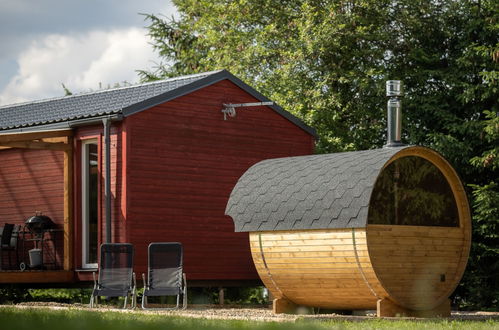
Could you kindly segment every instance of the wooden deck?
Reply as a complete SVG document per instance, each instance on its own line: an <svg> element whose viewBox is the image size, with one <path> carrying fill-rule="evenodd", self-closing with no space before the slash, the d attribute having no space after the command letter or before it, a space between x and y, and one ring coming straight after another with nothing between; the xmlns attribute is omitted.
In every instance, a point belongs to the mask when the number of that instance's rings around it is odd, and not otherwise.
<svg viewBox="0 0 499 330"><path fill-rule="evenodd" d="M23 271L25 272L17 271L0 271L0 284L6 284L29 283L70 283L74 281L74 271L56 270L48 270L46 271Z"/></svg>

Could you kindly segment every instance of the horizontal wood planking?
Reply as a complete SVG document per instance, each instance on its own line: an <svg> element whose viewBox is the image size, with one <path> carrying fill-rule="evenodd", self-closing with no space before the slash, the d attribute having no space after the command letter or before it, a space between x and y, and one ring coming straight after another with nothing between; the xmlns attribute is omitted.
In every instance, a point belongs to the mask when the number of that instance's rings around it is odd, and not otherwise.
<svg viewBox="0 0 499 330"><path fill-rule="evenodd" d="M460 231L449 231L447 227L429 226L407 226L401 225L395 226L379 225L369 224L370 228L375 229L369 233L369 237L377 236L381 236L387 238L391 237L398 238L405 237L414 238L416 234L418 238L429 237L433 237L440 238L444 235L449 238L455 238L462 239L463 235Z"/></svg>
<svg viewBox="0 0 499 330"><path fill-rule="evenodd" d="M372 267L368 254L364 229L329 229L325 230L311 230L303 231L250 233L250 243L253 259L260 277L275 297L283 297L297 304L319 307L338 309L351 309L374 308L378 297L383 297L387 295L379 283ZM355 244L351 232L355 230Z"/></svg>
<svg viewBox="0 0 499 330"><path fill-rule="evenodd" d="M226 204L233 187L239 178L250 166L262 159L309 154L313 153L312 136L266 106L250 110L238 110L237 116L224 121L221 111L224 103L256 102L254 98L228 81L224 81L126 118L127 133L129 137L127 170L129 174L127 180L128 207L126 225L128 236L141 249L152 241L181 241L184 245L184 263L187 277L194 280L215 279L258 279L251 257L247 233L235 233L232 219L224 214ZM136 257L137 270L146 270L146 255L140 252Z"/></svg>
<svg viewBox="0 0 499 330"><path fill-rule="evenodd" d="M390 298L403 307L416 310L431 309L443 299L447 299L456 283L461 277L457 278L457 271L460 265L461 253L465 247L463 229L458 227L452 228L413 226L402 226L368 225L367 230L367 242L374 269L381 283L390 295ZM445 281L441 282L441 275L445 275Z"/></svg>
<svg viewBox="0 0 499 330"><path fill-rule="evenodd" d="M416 232L414 237L400 237L402 238L385 237L381 236L378 241L372 240L369 241L370 246L377 245L388 246L417 247L421 245L424 246L428 246L428 245L437 247L440 246L462 246L463 238L446 238L444 233L440 238L426 237L421 237ZM458 227L457 229L459 232L460 230Z"/></svg>
<svg viewBox="0 0 499 330"><path fill-rule="evenodd" d="M326 257L345 258L354 256L355 253L352 251L325 251L317 249L313 247L309 250L305 250L301 248L297 248L296 251L288 252L283 252L279 251L275 252L271 251L265 253L266 259L275 258L291 258L295 257L299 258L306 257L315 257L319 258L322 257ZM364 251L356 251L361 261L363 257L368 257L368 251L366 250ZM258 246L255 247L258 248Z"/></svg>
<svg viewBox="0 0 499 330"><path fill-rule="evenodd" d="M98 169L100 188L99 194L100 198L99 203L100 207L98 224L100 224L98 242L99 245L105 241L105 196L104 192L105 186L105 175L104 170L105 166L103 130L103 125L80 127L75 131L74 138L76 142L75 155L74 160L75 164L74 183L74 199L75 203L74 212L74 238L75 236L74 252L75 264L76 268L81 268L82 261L81 250L82 244L81 215L82 215L81 204L81 141L92 139L97 140L99 154L98 158L99 162ZM121 204L122 191L123 143L121 135L121 123L112 123L110 132L111 152L111 220L112 242L127 242L124 221L124 211ZM86 276L78 276L77 280L84 280Z"/></svg>
<svg viewBox="0 0 499 330"><path fill-rule="evenodd" d="M24 225L25 221L39 211L48 216L62 229L63 225L63 152L59 151L15 149L0 150L0 227L5 223ZM63 247L63 235L55 235L57 249L56 254L58 265L62 265ZM26 243L24 255L21 250L22 244L18 245L20 261L28 260L27 250L33 248L33 243ZM45 261L52 261L52 242L47 242L44 257ZM8 253L2 253L3 268L6 269L8 265ZM12 256L15 269L19 269L15 259L15 252Z"/></svg>
<svg viewBox="0 0 499 330"><path fill-rule="evenodd" d="M278 268L272 267L272 274L283 276L298 276L302 274L308 276L329 275L333 277L340 278L350 276L354 276L354 269L350 268L317 267L315 268L307 268L305 264L300 267ZM375 278L376 274L372 271L364 270L365 277ZM261 268L265 270L265 267ZM361 276L360 272L358 276Z"/></svg>
<svg viewBox="0 0 499 330"><path fill-rule="evenodd" d="M459 227L454 228L438 227L393 226L373 225L368 226L369 237L380 236L393 238L394 236L407 237L434 237L438 238L445 237L452 239L462 239L461 246L452 245L443 243L416 247L412 249L405 247L401 250L397 245L392 249L386 249L382 244L368 245L381 255L389 256L397 249L397 256L404 250L407 254L409 261L415 250L421 250L426 255L441 255L445 253L449 253L448 261L457 262L457 266L447 265L441 261L430 261L430 269L436 274L440 271L447 276L444 282L440 282L440 276L436 276L426 281L438 283L441 289L437 291L438 297L432 296L435 292L429 289L433 286L426 284L424 291L418 286L419 293L413 296L418 298L401 297L399 301L405 301L407 306L413 306L420 310L426 310L446 305L447 298L457 286L464 272L467 262L471 246L471 218L470 209L464 187L456 172L446 160L436 152L430 149L418 147L404 149L396 154L385 166L400 158L408 156L416 156L421 157L429 161L438 168L445 177L451 188L455 198L459 217ZM388 277L385 282L396 280L392 271ZM419 277L422 275L418 273L416 283L424 282L426 280ZM399 294L404 294L408 291L400 290ZM414 278L408 280L408 283L414 282ZM422 300L418 297L427 297ZM452 255L452 251L458 252ZM423 276L429 276L426 272ZM441 270L446 267L446 270ZM395 275L405 276L400 274Z"/></svg>

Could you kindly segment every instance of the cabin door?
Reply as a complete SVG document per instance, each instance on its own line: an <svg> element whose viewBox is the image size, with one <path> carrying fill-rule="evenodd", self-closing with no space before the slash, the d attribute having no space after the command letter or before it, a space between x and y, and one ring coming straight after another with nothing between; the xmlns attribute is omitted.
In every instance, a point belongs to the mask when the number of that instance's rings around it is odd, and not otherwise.
<svg viewBox="0 0 499 330"><path fill-rule="evenodd" d="M98 147L97 140L82 141L82 171L81 176L82 180L81 184L82 188L82 218L82 268L97 268L98 236Z"/></svg>

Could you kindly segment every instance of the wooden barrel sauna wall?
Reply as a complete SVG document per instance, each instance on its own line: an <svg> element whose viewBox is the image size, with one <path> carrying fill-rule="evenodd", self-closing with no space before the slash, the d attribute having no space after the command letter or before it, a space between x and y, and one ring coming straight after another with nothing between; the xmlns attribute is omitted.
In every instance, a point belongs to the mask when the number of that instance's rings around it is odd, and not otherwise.
<svg viewBox="0 0 499 330"><path fill-rule="evenodd" d="M450 311L449 297L461 279L469 255L471 236L470 212L463 186L456 173L447 161L436 152L427 148L410 146L363 151L274 159L262 161L253 166L240 178L231 195L225 213L233 218L236 232L249 232L250 245L255 266L263 282L275 298L274 311L278 312L294 304L332 309L377 309L379 316L411 315L416 316L448 315Z"/></svg>

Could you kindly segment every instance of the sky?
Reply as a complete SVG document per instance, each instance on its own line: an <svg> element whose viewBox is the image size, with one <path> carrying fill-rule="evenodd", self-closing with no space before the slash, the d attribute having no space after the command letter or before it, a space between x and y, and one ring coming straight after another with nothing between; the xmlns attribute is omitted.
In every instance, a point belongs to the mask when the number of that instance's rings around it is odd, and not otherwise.
<svg viewBox="0 0 499 330"><path fill-rule="evenodd" d="M135 83L139 80L136 70L143 69L151 69L160 61L149 42L146 26L148 22L138 13L160 14L169 17L177 12L169 0L0 0L0 106L10 104L55 97L64 96L63 83L72 93L82 93L123 82Z"/></svg>

